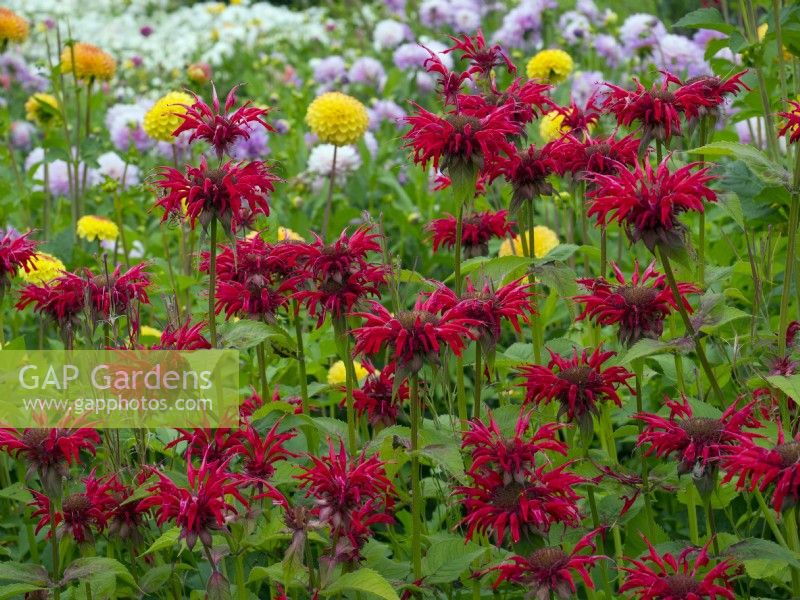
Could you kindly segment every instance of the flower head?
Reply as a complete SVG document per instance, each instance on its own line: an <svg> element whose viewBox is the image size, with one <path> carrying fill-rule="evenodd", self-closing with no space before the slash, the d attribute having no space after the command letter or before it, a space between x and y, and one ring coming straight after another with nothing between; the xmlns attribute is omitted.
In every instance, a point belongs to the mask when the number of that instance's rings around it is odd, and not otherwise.
<svg viewBox="0 0 800 600"><path fill-rule="evenodd" d="M554 150L558 142L551 142L540 148L530 144L524 152L514 148L507 157L501 160L496 170L492 175L502 174L512 187L512 199L510 205L511 212L515 212L522 204L542 195L553 193L553 187L549 180L550 175L561 171Z"/></svg>
<svg viewBox="0 0 800 600"><path fill-rule="evenodd" d="M501 47L496 44L488 47L480 28L475 36L471 37L464 34L461 38L450 36L450 39L454 42L454 46L450 48L445 52L461 52L460 58L471 62L467 73L474 74L478 73L487 78L495 67L505 67L510 74L516 73L516 68Z"/></svg>
<svg viewBox="0 0 800 600"><path fill-rule="evenodd" d="M751 89L740 80L747 73L746 69L726 79L712 75L702 75L688 79L675 93L680 100L687 118L698 118L708 115L717 116L729 96L735 95L744 90Z"/></svg>
<svg viewBox="0 0 800 600"><path fill-rule="evenodd" d="M44 314L51 318L58 325L66 347L70 349L78 326L78 318L86 307L87 293L86 294L87 281L76 273L64 272L52 280L39 284L29 284L21 291L19 300L16 305L17 310L22 310L32 304L35 312Z"/></svg>
<svg viewBox="0 0 800 600"><path fill-rule="evenodd" d="M42 92L38 92L31 95L25 103L26 119L40 126L44 127L57 124L60 120L61 116L61 111L57 98L51 94Z"/></svg>
<svg viewBox="0 0 800 600"><path fill-rule="evenodd" d="M523 232L522 236L515 235L510 240L506 239L501 245L499 249L499 256L523 256L524 252L523 237L526 244L533 243L533 254L535 258L542 258L559 245L560 242L556 233L547 227L542 225L538 225L528 232Z"/></svg>
<svg viewBox="0 0 800 600"><path fill-rule="evenodd" d="M29 30L28 22L22 17L6 7L0 7L0 44L4 49L8 42L14 42L18 43L26 40L28 36Z"/></svg>
<svg viewBox="0 0 800 600"><path fill-rule="evenodd" d="M786 136L790 143L796 143L800 138L800 101L788 100L789 110L777 114L787 120L779 131L779 136Z"/></svg>
<svg viewBox="0 0 800 600"><path fill-rule="evenodd" d="M514 555L505 562L488 570L498 572L498 577L492 586L496 588L506 581L522 586L529 593L531 600L545 600L549 598L555 598L559 600L568 600L576 597L577 591L573 574L578 574L588 589L594 589L594 584L588 572L597 562L605 557L594 554L597 549L594 539L601 530L592 530L579 541L568 554L559 546L547 546L534 550L528 556ZM589 555L583 552L588 549Z"/></svg>
<svg viewBox="0 0 800 600"><path fill-rule="evenodd" d="M177 328L171 324L166 327L161 334L160 339L158 344L151 347L154 350L188 350L211 349L210 343L201 332L206 323L200 322L192 325L191 320L187 320Z"/></svg>
<svg viewBox="0 0 800 600"><path fill-rule="evenodd" d="M339 146L343 146L356 143L363 136L367 129L369 120L367 111L363 104L351 96L338 92L328 92L319 96L309 105L306 116L306 122L311 129L323 143L329 143Z"/></svg>
<svg viewBox="0 0 800 600"><path fill-rule="evenodd" d="M593 138L587 135L582 140L570 135L563 137L556 148L557 158L563 171L571 173L576 177L591 180L592 174L602 174L611 175L632 166L636 163L639 140L632 135L617 139L612 135L605 138Z"/></svg>
<svg viewBox="0 0 800 600"><path fill-rule="evenodd" d="M520 373L524 379L523 385L526 391L525 403L545 404L554 401L560 402L559 416L566 415L569 421L576 421L584 432L590 430L593 416L598 414L600 402L610 401L619 406L623 405L617 390L621 384L634 393L628 382L634 375L620 366L613 366L603 369L603 363L616 354L611 351L603 352L599 346L590 355L585 348L580 354L575 348L571 357L562 356L550 351L551 359L547 366L531 364L520 367Z"/></svg>
<svg viewBox="0 0 800 600"><path fill-rule="evenodd" d="M47 253L38 252L29 260L27 269L23 268L18 271L19 276L28 283L40 285L53 280L65 271L65 265L57 258Z"/></svg>
<svg viewBox="0 0 800 600"><path fill-rule="evenodd" d="M686 165L674 171L668 170L668 156L654 169L648 162L643 166L637 162L634 170L620 170L615 175L593 174L590 179L594 187L587 192L590 205L587 215L596 217L597 225L606 225L615 221L625 226L629 237L634 241L642 240L651 252L658 244L673 247L682 245L685 227L677 220L680 213L691 211L704 212L704 201L715 202L718 196L707 185L713 178L705 167L692 172L697 163Z"/></svg>
<svg viewBox="0 0 800 600"><path fill-rule="evenodd" d="M258 485L266 485L272 477L275 471L275 463L293 457L299 457L288 450L283 446L297 435L294 431L278 432L282 420L278 420L264 435L248 424L227 450L230 456L238 456L242 461L244 473Z"/></svg>
<svg viewBox="0 0 800 600"><path fill-rule="evenodd" d="M184 121L181 117L193 102L193 98L189 93L173 91L158 99L145 115L143 121L143 128L146 134L156 140L164 142L174 143L173 133L181 126Z"/></svg>
<svg viewBox="0 0 800 600"><path fill-rule="evenodd" d="M97 240L100 241L115 241L119 235L119 229L117 225L108 218L90 215L87 215L80 218L77 223L77 236L90 242Z"/></svg>
<svg viewBox="0 0 800 600"><path fill-rule="evenodd" d="M107 53L94 45L83 42L78 42L64 47L61 56L61 72L67 74L74 74L75 78L94 80L110 80L116 72L116 61Z"/></svg>
<svg viewBox="0 0 800 600"><path fill-rule="evenodd" d="M395 363L390 363L378 372L370 362L365 361L364 366L367 374L360 386L353 390L354 408L359 416L366 415L369 424L374 427L380 425L387 427L396 424L399 411L403 404L409 397L409 387L405 381L399 382L395 378Z"/></svg>
<svg viewBox="0 0 800 600"><path fill-rule="evenodd" d="M27 239L31 232L21 235L16 235L10 231L6 231L0 238L0 301L10 286L12 278L21 271L29 274L32 271L37 254L36 250L37 242Z"/></svg>
<svg viewBox="0 0 800 600"><path fill-rule="evenodd" d="M677 556L667 552L659 554L648 540L644 538L648 548L648 552L643 559L627 559L631 566L621 568L628 574L619 589L620 593L628 593L630 598L641 600L716 600L720 598L732 600L736 597L730 583L734 566L730 560L726 559L719 562L712 569L704 569L709 564L708 549L711 539L702 548L688 547Z"/></svg>
<svg viewBox="0 0 800 600"><path fill-rule="evenodd" d="M147 288L150 284L150 278L147 272L147 263L139 263L123 273L120 266L116 266L113 272L94 276L87 270L88 288L93 312L102 319L110 316L126 314L138 321L138 313L132 311L134 302L149 304Z"/></svg>
<svg viewBox="0 0 800 600"><path fill-rule="evenodd" d="M511 233L512 223L508 219L508 210L475 212L462 219L461 245L464 258L470 258L488 255L488 242L493 238L503 238ZM457 219L450 214L443 218L432 220L426 228L433 233L433 248L435 253L442 246L453 249L456 241L457 225Z"/></svg>
<svg viewBox="0 0 800 600"><path fill-rule="evenodd" d="M578 283L585 287L589 293L572 298L577 302L584 305L583 312L578 316L578 320L588 318L600 325L619 324L619 337L622 343L629 346L643 338L658 339L663 332L664 319L677 309L680 301L689 314L693 309L686 298L687 294L698 294L702 291L691 282L678 282L679 298L675 298L664 275L655 270L656 263L654 259L641 274L637 260L629 283L615 263L611 263L617 282L609 282L604 277L579 279Z"/></svg>
<svg viewBox="0 0 800 600"><path fill-rule="evenodd" d="M247 102L234 111L233 108L237 101L235 93L239 86L234 86L229 92L222 110L215 86L212 83L212 102L211 107L195 94L193 102L185 107L185 111L178 112L177 116L184 121L172 133L174 138L185 132L190 132L189 142L200 139L210 143L219 159L239 139L249 139L253 128L260 125L268 131L275 131L264 119L269 110L252 106Z"/></svg>
<svg viewBox="0 0 800 600"><path fill-rule="evenodd" d="M565 51L558 49L546 49L539 52L531 58L527 64L526 70L528 78L550 83L555 85L565 81L573 69L573 61L570 55Z"/></svg>
<svg viewBox="0 0 800 600"><path fill-rule="evenodd" d="M185 174L172 167L162 167L161 179L156 183L164 193L155 204L164 209L163 221L175 215L181 215L185 203L187 218L194 229L198 218L205 229L213 218L217 218L232 234L241 223L246 209L252 214L269 214L268 196L274 189L274 183L279 179L272 174L264 163L257 161L245 163L226 162L217 169L209 168L204 156L199 167L187 166Z"/></svg>

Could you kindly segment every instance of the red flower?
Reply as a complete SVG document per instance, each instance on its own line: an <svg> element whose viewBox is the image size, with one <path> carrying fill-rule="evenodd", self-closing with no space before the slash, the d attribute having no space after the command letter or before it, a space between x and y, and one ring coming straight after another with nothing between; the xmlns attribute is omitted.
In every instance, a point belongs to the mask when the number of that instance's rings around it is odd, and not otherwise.
<svg viewBox="0 0 800 600"><path fill-rule="evenodd" d="M551 142L538 149L532 144L524 152L515 148L509 153L507 158L501 160L491 176L503 175L512 187L511 211L515 212L524 202L530 201L539 196L551 194L553 189L548 177L554 173L560 173L561 169L557 157L558 142Z"/></svg>
<svg viewBox="0 0 800 600"><path fill-rule="evenodd" d="M503 90L492 89L482 95L462 95L458 97L458 106L466 113L478 117L485 117L498 107L506 106L510 113L510 120L520 128L516 135L521 135L524 130L525 125L531 122L540 114L556 106L546 93L552 88L550 84L529 80L516 79Z"/></svg>
<svg viewBox="0 0 800 600"><path fill-rule="evenodd" d="M520 368L520 374L526 379L522 385L526 388L525 403L543 404L555 401L560 402L559 417L566 413L568 421L576 421L583 431L588 431L592 424L592 415L598 415L598 403L610 400L620 407L622 403L616 388L623 385L634 393L627 381L635 375L620 366L613 366L603 369L602 364L616 354L612 351L604 352L598 346L590 356L585 348L580 354L574 348L572 358L561 356L550 351L551 359L547 367L533 364L525 365Z"/></svg>
<svg viewBox="0 0 800 600"><path fill-rule="evenodd" d="M486 572L497 571L499 575L492 587L496 588L506 580L524 587L532 599L543 599L554 598L565 600L578 597L573 573L579 575L588 589L594 589L594 584L588 572L598 561L607 557L593 554L597 550L594 539L600 530L593 530L583 537L568 554L559 546L547 546L533 551L527 556L514 555L509 558L510 561L491 568ZM587 547L590 554L581 554Z"/></svg>
<svg viewBox="0 0 800 600"><path fill-rule="evenodd" d="M528 439L531 414L522 410L515 426L514 436L510 438L504 436L490 412L488 426L476 418L469 422L469 430L462 433L462 447L472 459L469 473L498 470L502 472L505 484L515 481L521 484L536 468L536 456L546 450L553 451L566 456L567 446L556 439L556 432L561 426L555 423L544 424Z"/></svg>
<svg viewBox="0 0 800 600"><path fill-rule="evenodd" d="M520 134L520 127L511 120L513 106L509 104L494 107L484 116L479 117L457 110L448 113L443 117L434 114L415 104L418 110L417 114L407 117L406 121L412 127L403 137L408 141L406 147L414 148L414 161L426 168L430 161L436 169L446 170L451 178L456 174L460 176L474 176L496 162L501 154L513 151L513 146L508 140L508 136Z"/></svg>
<svg viewBox="0 0 800 600"><path fill-rule="evenodd" d="M171 134L176 137L187 130L191 132L189 142L199 139L203 139L213 146L218 157L221 158L225 151L239 138L249 139L255 125L259 124L269 131L275 131L263 118L268 114L269 110L251 106L249 101L231 113L237 99L235 93L239 86L235 86L229 91L222 112L216 89L212 82L212 107L205 103L197 94L193 94L196 100L191 106L186 106L186 111L174 113L183 119L183 123Z"/></svg>
<svg viewBox="0 0 800 600"><path fill-rule="evenodd" d="M800 138L800 101L787 100L789 106L789 110L778 113L778 116L783 117L786 121L779 131L778 135L787 137L789 143L796 143Z"/></svg>
<svg viewBox="0 0 800 600"><path fill-rule="evenodd" d="M495 67L505 66L510 74L516 73L516 68L507 55L499 45L487 46L480 28L474 38L464 34L462 38L448 36L456 44L445 52L461 51L461 60L468 60L471 64L467 72L471 74L479 73L485 77L489 77Z"/></svg>
<svg viewBox="0 0 800 600"><path fill-rule="evenodd" d="M227 451L230 457L240 456L242 460L245 474L258 485L267 483L274 473L274 464L279 461L300 456L285 449L283 445L298 435L294 431L277 432L278 427L282 424L280 419L262 436L252 425L248 425L234 441Z"/></svg>
<svg viewBox="0 0 800 600"><path fill-rule="evenodd" d="M94 456L97 445L101 444L97 431L87 428L77 429L25 429L21 431L13 429L0 429L0 447L18 458L23 458L28 465L29 473L34 471L38 473L42 485L49 495L54 496L61 493L63 479L69 475L69 466L79 461L81 451L85 451Z"/></svg>
<svg viewBox="0 0 800 600"><path fill-rule="evenodd" d="M751 492L757 488L763 492L772 487L772 504L775 511L779 514L794 507L800 500L800 433L796 438L786 442L781 428L779 426L777 444L770 448L759 446L748 440L721 457L720 461L726 472L723 482L727 482L736 478L736 489L747 489Z"/></svg>
<svg viewBox="0 0 800 600"><path fill-rule="evenodd" d="M736 600L730 581L733 564L729 559L723 560L709 570L703 569L709 564L708 549L711 541L701 548L690 547L685 549L677 556L667 552L660 556L649 541L643 537L648 547L648 553L643 560L626 559L633 566L621 568L627 573L627 577L619 589L620 593L630 592L628 597L640 600L696 600L725 598L729 600Z"/></svg>
<svg viewBox="0 0 800 600"><path fill-rule="evenodd" d="M35 312L45 314L55 321L59 328L66 347L71 348L80 315L86 307L87 291L86 293L87 281L78 275L70 272L65 272L49 282L45 282L40 285L30 284L21 290L19 300L15 306L18 310L22 310L32 304Z"/></svg>
<svg viewBox="0 0 800 600"><path fill-rule="evenodd" d="M508 220L508 211L504 210L494 211L475 212L462 219L462 251L464 259L480 256L486 256L488 252L488 241L493 238L502 238L511 233L513 223ZM453 249L456 241L457 218L448 214L445 218L435 219L428 224L427 229L433 233L433 248L435 253L442 246Z"/></svg>
<svg viewBox="0 0 800 600"><path fill-rule="evenodd" d="M121 267L117 266L112 273L93 276L87 269L87 275L92 305L97 315L104 318L115 315L129 314L135 319L136 315L132 310L134 301L148 304L147 287L151 284L149 275L146 271L147 263L141 263L134 266L124 273L121 272Z"/></svg>
<svg viewBox="0 0 800 600"><path fill-rule="evenodd" d="M329 439L327 454L321 457L309 454L313 466L304 468L304 473L297 476L301 483L301 487L307 488L306 497L314 496L315 504L313 514L323 523L330 526L335 545L338 538L347 538L356 551L360 547L365 533L369 531L369 526L380 523L392 523L394 519L390 513L393 506L394 487L386 475L384 463L375 454L369 457L363 452L356 458L349 458L341 442L338 453Z"/></svg>
<svg viewBox="0 0 800 600"><path fill-rule="evenodd" d="M447 68L439 57L437 53L420 44L431 56L425 60L423 67L430 73L439 73L438 81L439 91L443 98L444 105L459 105L460 91L464 81L470 79L470 72L464 72L462 73L451 71Z"/></svg>
<svg viewBox="0 0 800 600"><path fill-rule="evenodd" d="M321 326L328 314L334 319L341 319L358 305L366 296L380 297L380 286L384 283L387 271L386 267L368 262L367 257L371 252L380 252L379 235L371 232L371 227L360 227L350 237L345 230L333 244L326 244L319 236L311 244L297 243L286 247L284 254L294 255L293 260L302 264L297 275L286 283L298 287L308 285L310 289L302 289L294 294L294 298L305 303L310 315L318 317L317 327Z"/></svg>
<svg viewBox="0 0 800 600"><path fill-rule="evenodd" d="M20 236L8 229L0 239L0 301L11 284L10 281L21 268L28 272L32 265L32 261L36 254L37 242L27 239L32 232L28 232Z"/></svg>
<svg viewBox="0 0 800 600"><path fill-rule="evenodd" d="M135 497L133 489L121 483L114 474L107 479L110 486L110 493L114 499L114 504L107 513L108 527L108 536L131 541L136 548L143 540L141 531L144 524L143 519L144 511L139 508L139 502Z"/></svg>
<svg viewBox="0 0 800 600"><path fill-rule="evenodd" d="M663 72L663 79L660 86L655 84L649 91L635 78L636 89L631 91L609 83L604 84L611 90L607 93L603 106L606 111L614 114L619 125L630 126L635 122L639 123L643 130L641 148L647 147L653 138L667 143L673 134L681 135L681 116L685 108L684 101L669 89L670 84L681 84L680 79L667 72Z"/></svg>
<svg viewBox="0 0 800 600"><path fill-rule="evenodd" d="M693 478L699 485L702 492L705 488L701 485L715 482L719 460L721 456L737 451L736 446L747 443L759 435L744 431L744 428L758 428L762 426L752 414L754 403L750 403L737 411L736 402L729 406L720 418L702 417L695 417L687 399L684 395L681 402L666 399L666 404L671 411L668 418L649 413L640 413L633 417L645 422L645 428L638 438L637 446L648 445L644 455L649 456L653 454L663 459L675 453L679 459L678 474L692 473Z"/></svg>
<svg viewBox="0 0 800 600"><path fill-rule="evenodd" d="M175 439L166 444L165 449L173 448L182 443L186 444L184 451L184 456L188 461L193 456L203 456L207 462L220 462L231 457L230 450L238 445L241 431L229 428L215 428L199 427L192 429L175 428L178 435Z"/></svg>
<svg viewBox="0 0 800 600"><path fill-rule="evenodd" d="M376 354L386 345L390 346L398 367L398 375L404 378L409 373L416 373L427 363L438 364L438 355L446 347L459 357L466 347L468 339L474 338L469 328L480 324L466 317L457 306L445 311L441 316L437 315L438 309L429 298L420 297L412 311L401 311L395 317L377 301L369 302L371 312L353 314L366 320L365 324L353 330L355 341L354 354Z"/></svg>
<svg viewBox="0 0 800 600"><path fill-rule="evenodd" d="M717 198L715 193L706 186L713 178L705 167L693 172L692 168L698 163L688 164L671 173L667 166L668 156L655 170L648 162L643 166L637 163L633 171L621 170L613 175L593 174L589 180L595 185L587 194L590 204L587 216L596 216L598 226L616 221L625 226L632 241L642 240L651 251L659 244L674 246L682 245L685 229L677 218L681 213L691 210L704 212L704 201L714 202Z"/></svg>
<svg viewBox="0 0 800 600"><path fill-rule="evenodd" d="M592 138L587 135L581 140L570 134L561 139L554 149L563 172L568 172L579 178L591 178L591 174L600 174L613 175L636 163L639 140L631 135L618 139L612 135L605 138Z"/></svg>
<svg viewBox="0 0 800 600"><path fill-rule="evenodd" d="M610 282L603 278L587 278L578 280L590 293L572 298L577 302L585 305L582 313L578 317L578 321L587 318L600 325L619 324L619 337L622 343L629 346L643 338L657 339L663 334L663 325L665 318L678 308L677 301L681 302L689 314L693 309L686 298L687 294L698 294L702 291L691 282L678 282L678 289L681 295L679 299L675 298L663 274L658 273L655 269L656 264L654 259L640 276L639 264L636 260L630 284L626 280L616 263L611 263L617 282Z"/></svg>
<svg viewBox="0 0 800 600"><path fill-rule="evenodd" d="M486 282L481 290L476 289L471 280L466 277L466 289L460 299L445 285L441 285L432 293L428 304L435 313L456 309L463 316L478 323L471 327L474 336L484 347L487 352L493 351L501 333L501 323L507 319L512 325L516 332L520 332L519 320L528 321L528 314L533 314L531 303L531 285L524 282L524 278L513 281L493 291L491 282Z"/></svg>
<svg viewBox="0 0 800 600"><path fill-rule="evenodd" d="M182 217L184 203L186 208L186 215L193 229L198 218L205 229L214 217L218 218L226 228L233 232L241 224L246 213L269 215L267 197L274 189L274 183L279 179L269 171L263 162L237 163L230 161L215 169L209 168L204 156L199 167L187 166L185 174L172 167L161 167L161 178L156 182L164 193L155 204L165 209L162 222L173 216Z"/></svg>
<svg viewBox="0 0 800 600"><path fill-rule="evenodd" d="M571 135L580 135L587 136L591 128L598 122L601 115L600 108L596 105L594 96L592 95L583 107L579 107L572 98L569 106L556 106L554 110L564 117L560 127L565 130Z"/></svg>
<svg viewBox="0 0 800 600"><path fill-rule="evenodd" d="M395 363L390 363L378 372L369 361L364 361L363 366L367 369L368 374L361 386L353 390L354 408L359 416L366 415L369 423L373 427L380 425L387 427L396 424L398 413L403 404L409 397L409 386L404 380L398 385L395 379Z"/></svg>
<svg viewBox="0 0 800 600"><path fill-rule="evenodd" d="M748 71L744 70L726 79L711 75L702 75L689 79L675 91L676 98L682 106L687 118L699 118L708 114L715 115L726 101L726 95L735 95L744 90L751 89L740 80Z"/></svg>
<svg viewBox="0 0 800 600"><path fill-rule="evenodd" d="M159 343L150 347L154 350L189 350L210 349L211 345L201 332L206 323L200 322L192 325L190 320L187 319L180 327L176 328L170 323L162 332Z"/></svg>
<svg viewBox="0 0 800 600"><path fill-rule="evenodd" d="M483 533L493 532L497 544L502 544L507 531L515 544L529 534L542 535L548 532L553 523L562 523L567 526L576 527L580 525L581 519L577 506L579 498L573 487L584 482L582 478L566 470L570 463L566 463L547 471L544 465L534 469L523 482L513 480L506 482L505 474L495 471L485 471L470 473L473 485L456 487L455 493L463 497L462 501L467 513L461 523L468 526L466 537L469 541L476 531Z"/></svg>
<svg viewBox="0 0 800 600"><path fill-rule="evenodd" d="M212 532L225 529L226 518L238 514L237 508L229 501L228 496L233 497L246 507L250 506L239 490L244 481L227 471L228 461L208 462L204 456L199 468L195 468L190 457L187 461L187 471L188 483L187 487L179 487L163 473L153 469L158 481L146 489L151 495L141 500L138 506L140 510L156 509L159 526L171 520L181 529L180 538L185 540L191 550L199 537L203 545L210 548L212 541Z"/></svg>

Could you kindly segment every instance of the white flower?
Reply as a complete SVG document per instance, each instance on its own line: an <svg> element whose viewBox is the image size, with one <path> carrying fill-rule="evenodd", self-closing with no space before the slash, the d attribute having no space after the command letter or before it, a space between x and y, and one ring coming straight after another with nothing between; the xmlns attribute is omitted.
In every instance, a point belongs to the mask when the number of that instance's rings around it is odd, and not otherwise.
<svg viewBox="0 0 800 600"><path fill-rule="evenodd" d="M125 163L123 159L113 151L109 151L100 155L97 159L99 167L98 171L99 175L104 176L116 181L125 189L134 185L138 185L140 181L139 174L139 169L137 166Z"/></svg>

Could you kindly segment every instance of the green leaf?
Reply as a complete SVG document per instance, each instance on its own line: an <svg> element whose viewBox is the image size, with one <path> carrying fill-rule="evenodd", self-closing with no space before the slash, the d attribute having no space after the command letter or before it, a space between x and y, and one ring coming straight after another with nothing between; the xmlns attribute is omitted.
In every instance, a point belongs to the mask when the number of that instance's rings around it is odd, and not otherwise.
<svg viewBox="0 0 800 600"><path fill-rule="evenodd" d="M95 556L75 559L64 571L63 576L63 582L88 580L98 576L107 576L111 574L131 584L134 584L134 580L127 568L123 564L116 560L111 558Z"/></svg>
<svg viewBox="0 0 800 600"><path fill-rule="evenodd" d="M688 151L692 154L699 154L705 157L714 156L731 156L745 163L754 174L766 184L778 184L790 188L792 180L789 171L779 164L774 162L762 151L752 146L734 142L719 141Z"/></svg>
<svg viewBox="0 0 800 600"><path fill-rule="evenodd" d="M258 321L243 319L222 328L221 334L224 347L242 350L248 349L268 340L287 348L294 348L294 341L282 328Z"/></svg>
<svg viewBox="0 0 800 600"><path fill-rule="evenodd" d="M568 298L577 294L578 288L576 281L577 275L569 266L562 262L556 261L536 266L534 273L536 278L549 287L555 289L560 296L564 298Z"/></svg>
<svg viewBox="0 0 800 600"><path fill-rule="evenodd" d="M755 559L776 561L789 565L793 567L800 568L800 562L795 554L774 542L759 538L747 538L728 547L725 553L742 561Z"/></svg>
<svg viewBox="0 0 800 600"><path fill-rule="evenodd" d="M31 493L25 488L21 482L16 482L13 484L0 490L0 498L2 498L26 503L31 501Z"/></svg>
<svg viewBox="0 0 800 600"><path fill-rule="evenodd" d="M797 403L800 403L800 374L794 374L796 375L786 376L777 375L765 377L768 382L791 398Z"/></svg>
<svg viewBox="0 0 800 600"><path fill-rule="evenodd" d="M363 568L356 571L343 574L330 585L321 591L322 596L329 596L347 591L351 591L369 593L386 600L399 600L399 597L393 585L381 575L377 572L368 568Z"/></svg>
<svg viewBox="0 0 800 600"><path fill-rule="evenodd" d="M45 568L39 565L24 564L17 562L2 562L0 565L0 580L10 581L20 583L24 583L42 586L46 586L49 581L48 573Z"/></svg>
<svg viewBox="0 0 800 600"><path fill-rule="evenodd" d="M0 586L0 600L3 600L22 597L29 592L43 589L43 588L35 585L22 583L17 583Z"/></svg>
<svg viewBox="0 0 800 600"><path fill-rule="evenodd" d="M734 25L727 23L716 8L701 8L687 14L675 23L674 27L678 28L680 27L698 29L709 29L726 33L732 33L736 29Z"/></svg>
<svg viewBox="0 0 800 600"><path fill-rule="evenodd" d="M441 431L428 427L423 427L422 435L423 443L419 453L430 459L437 465L444 469L461 483L465 483L466 481L463 458L458 445L455 441L452 436L443 434Z"/></svg>
<svg viewBox="0 0 800 600"><path fill-rule="evenodd" d="M543 257L535 259L535 264L544 264L549 262L564 261L571 257L579 248L577 245L564 243L565 244L560 244L552 249Z"/></svg>
<svg viewBox="0 0 800 600"><path fill-rule="evenodd" d="M670 344L664 341L647 338L643 338L638 341L631 347L627 351L620 360L620 365L625 365L630 364L634 361L649 356L669 351L674 347Z"/></svg>
<svg viewBox="0 0 800 600"><path fill-rule="evenodd" d="M141 556L143 556L154 553L166 548L171 548L177 545L180 535L180 528L174 527L162 533L162 535L157 539L152 544Z"/></svg>
<svg viewBox="0 0 800 600"><path fill-rule="evenodd" d="M485 553L488 550L473 543L465 543L462 538L438 541L430 546L422 562L423 575L427 583L436 584L450 583L458 579L469 567L472 562Z"/></svg>
<svg viewBox="0 0 800 600"><path fill-rule="evenodd" d="M487 278L497 286L510 279L524 275L525 270L532 263L531 258L511 255L487 259L484 257L477 257L464 262L461 269L462 275L472 274L471 279L478 285L482 279Z"/></svg>

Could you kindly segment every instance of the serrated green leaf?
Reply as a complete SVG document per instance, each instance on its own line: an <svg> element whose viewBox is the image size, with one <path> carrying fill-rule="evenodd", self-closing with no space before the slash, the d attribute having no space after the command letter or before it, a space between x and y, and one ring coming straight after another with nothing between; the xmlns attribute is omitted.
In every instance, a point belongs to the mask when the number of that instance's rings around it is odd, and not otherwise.
<svg viewBox="0 0 800 600"><path fill-rule="evenodd" d="M469 567L472 562L486 552L486 549L472 543L465 543L463 539L459 538L436 542L429 547L425 557L422 562L423 575L427 583L436 584L449 583L458 579Z"/></svg>
<svg viewBox="0 0 800 600"><path fill-rule="evenodd" d="M760 538L747 538L728 547L725 553L740 560L762 559L767 560L778 561L800 569L800 561L794 553L774 542Z"/></svg>
<svg viewBox="0 0 800 600"><path fill-rule="evenodd" d="M794 374L796 375L786 376L776 375L766 377L767 381L772 385L794 400L796 403L800 403L800 374Z"/></svg>
<svg viewBox="0 0 800 600"><path fill-rule="evenodd" d="M731 33L736 30L735 26L726 22L720 13L716 8L700 8L685 15L681 19L674 23L674 27L678 28L682 27L696 29L709 29L719 31L725 33Z"/></svg>
<svg viewBox="0 0 800 600"><path fill-rule="evenodd" d="M3 600L22 597L29 592L33 592L44 588L35 585L23 583L16 583L12 584L0 586L0 600Z"/></svg>
<svg viewBox="0 0 800 600"><path fill-rule="evenodd" d="M0 580L44 586L49 582L49 577L45 568L40 565L33 565L10 561L0 563Z"/></svg>
<svg viewBox="0 0 800 600"><path fill-rule="evenodd" d="M621 365L629 365L635 360L647 357L652 355L670 351L674 347L665 341L647 338L643 338L638 341L626 351L619 361Z"/></svg>
<svg viewBox="0 0 800 600"><path fill-rule="evenodd" d="M386 600L399 600L399 596L392 584L376 571L368 568L362 568L356 571L343 574L320 592L324 596L329 596L349 591L369 593Z"/></svg>
<svg viewBox="0 0 800 600"><path fill-rule="evenodd" d="M700 154L705 157L714 156L731 156L745 163L754 174L765 183L782 185L788 188L791 186L791 175L787 169L781 165L772 161L765 153L753 146L733 142L719 141L688 151L692 154Z"/></svg>
<svg viewBox="0 0 800 600"><path fill-rule="evenodd" d="M23 484L19 482L15 482L14 484L0 490L0 498L12 500L25 503L30 502L32 497L29 491L25 488Z"/></svg>
<svg viewBox="0 0 800 600"><path fill-rule="evenodd" d="M133 584L134 580L132 576L125 565L114 559L106 557L93 556L95 557L89 557L79 558L75 560L64 570L63 577L63 581L67 582L91 579L96 576L104 576L110 574L120 578L128 583Z"/></svg>
<svg viewBox="0 0 800 600"><path fill-rule="evenodd" d="M177 545L180 535L180 528L174 527L163 532L161 536L152 543L151 546L140 556L143 556L154 553L166 548L171 548Z"/></svg>

